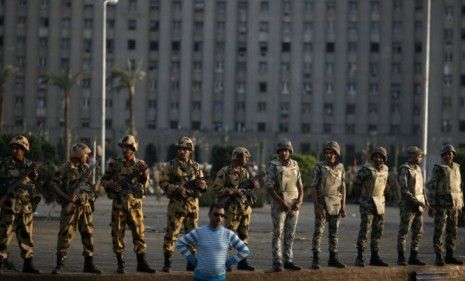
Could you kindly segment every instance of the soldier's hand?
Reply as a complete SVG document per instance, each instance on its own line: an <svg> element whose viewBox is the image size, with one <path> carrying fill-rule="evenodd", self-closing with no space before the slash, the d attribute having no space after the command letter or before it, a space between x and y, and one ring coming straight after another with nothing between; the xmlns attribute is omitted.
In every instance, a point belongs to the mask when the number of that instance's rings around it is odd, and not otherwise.
<svg viewBox="0 0 465 281"><path fill-rule="evenodd" d="M238 197L242 197L244 194L243 190L239 189L240 188L235 187L233 192L233 196L234 195Z"/></svg>
<svg viewBox="0 0 465 281"><path fill-rule="evenodd" d="M285 202L282 202L281 206L281 210L286 213L290 213L288 212L292 211L292 208Z"/></svg>
<svg viewBox="0 0 465 281"><path fill-rule="evenodd" d="M345 208L341 208L340 211L340 216L344 218L345 216L346 218L346 213Z"/></svg>
<svg viewBox="0 0 465 281"><path fill-rule="evenodd" d="M436 206L427 205L428 214L430 217L434 217L437 212L436 210Z"/></svg>
<svg viewBox="0 0 465 281"><path fill-rule="evenodd" d="M73 194L74 195L68 195L68 201L74 203L76 203L78 200L79 199L78 196Z"/></svg>
<svg viewBox="0 0 465 281"><path fill-rule="evenodd" d="M325 217L325 215L322 209L318 207L315 207L315 217L319 219L324 219Z"/></svg>
<svg viewBox="0 0 465 281"><path fill-rule="evenodd" d="M191 191L182 186L181 186L179 187L178 188L178 192L181 197L181 198L185 200L186 199L190 196L191 192Z"/></svg>
<svg viewBox="0 0 465 281"><path fill-rule="evenodd" d="M93 193L97 192L100 187L100 183L96 183L92 185L92 192L95 192Z"/></svg>
<svg viewBox="0 0 465 281"><path fill-rule="evenodd" d="M253 187L254 189L259 187L259 183L257 178L255 177L254 176L251 180L251 181L253 185Z"/></svg>
<svg viewBox="0 0 465 281"><path fill-rule="evenodd" d="M197 185L199 189L204 190L207 188L207 183L205 179L199 179L197 180L196 181L196 185Z"/></svg>
<svg viewBox="0 0 465 281"><path fill-rule="evenodd" d="M302 202L302 200L296 200L294 204L293 205L292 209L293 211L297 211L301 208Z"/></svg>

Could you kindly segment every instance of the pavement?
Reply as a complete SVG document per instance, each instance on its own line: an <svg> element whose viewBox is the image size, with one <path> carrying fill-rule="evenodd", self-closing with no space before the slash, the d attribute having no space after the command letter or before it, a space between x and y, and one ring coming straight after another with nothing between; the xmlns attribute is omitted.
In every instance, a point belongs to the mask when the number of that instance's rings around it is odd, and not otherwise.
<svg viewBox="0 0 465 281"><path fill-rule="evenodd" d="M348 269L338 270L326 267L328 255L327 248L327 228L322 242L322 269L318 275L318 280L363 280L367 273L380 274L385 277L378 280L409 280L414 271L420 270L425 272L436 271L454 273L463 271L462 267L441 267L431 266L434 262L434 252L432 247L433 219L425 215L424 236L419 255L421 259L431 265L424 267L400 267L395 265L397 260L396 243L399 221L399 208L387 207L385 218L385 229L381 244L381 257L392 266L387 269L377 267L357 268L353 266L356 253L355 245L360 221L358 205L347 205L347 218L341 220L339 238L339 254L341 261L349 265ZM313 203L304 202L300 215L294 246L294 261L306 270L299 273L265 274L271 270L271 238L272 226L269 205L254 210L250 229L249 244L251 251L249 262L257 268L257 273L246 274L235 271L228 275L229 280L260 280L278 279L285 280L313 280L314 270L310 270L311 262L311 239L314 227ZM177 252L173 255L173 266L174 274L157 273L153 275L136 273L136 259L133 249L130 231L126 231L126 251L125 256L127 273L124 278L120 275L115 275L116 259L112 249L110 226L111 201L102 197L97 200L94 216L94 226L95 263L102 270L106 280L191 280L190 273L183 272L186 265L185 259ZM34 219L34 264L45 273L50 273L55 266L56 256L56 245L59 223L60 205L47 205L40 203ZM144 208L146 229L147 255L148 262L159 271L163 265L162 243L166 225L166 212L168 200L164 197L157 201L155 197L145 197ZM83 265L82 246L78 232L71 244L65 264L66 275L58 276L49 275L35 276L32 280L77 280L85 275L85 280L102 280L101 277L87 274L80 274ZM9 247L10 260L21 270L22 264L16 240L14 237ZM465 260L465 246L462 240L464 229L459 227L457 256ZM1 280L27 280L33 276L7 272L0 279ZM200 213L200 226L208 222L208 207L202 207ZM369 260L369 249L365 255L365 259ZM456 279L450 276L448 280L465 280L460 278ZM393 278L399 273L400 279Z"/></svg>

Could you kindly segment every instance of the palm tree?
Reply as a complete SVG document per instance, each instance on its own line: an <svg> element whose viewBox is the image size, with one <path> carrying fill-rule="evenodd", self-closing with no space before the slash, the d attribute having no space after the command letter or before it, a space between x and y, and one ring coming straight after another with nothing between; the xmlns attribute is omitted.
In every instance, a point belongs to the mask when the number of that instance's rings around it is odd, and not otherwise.
<svg viewBox="0 0 465 281"><path fill-rule="evenodd" d="M18 68L12 65L6 65L0 72L0 134L3 130L3 100L5 92L5 85L8 77L12 74L16 74L19 72Z"/></svg>
<svg viewBox="0 0 465 281"><path fill-rule="evenodd" d="M48 73L47 76L48 79L51 84L57 87L63 92L64 96L64 136L65 152L66 160L69 160L70 157L71 139L70 112L69 113L70 97L70 92L74 86L79 86L80 82L82 78L82 73L78 72L79 73L72 74L69 69L65 71L57 73Z"/></svg>
<svg viewBox="0 0 465 281"><path fill-rule="evenodd" d="M143 80L145 77L145 71L142 70L142 64L140 61L136 67L134 62L128 59L127 64L125 69L123 69L116 67L112 69L110 76L110 81L116 79L119 83L113 88L118 91L126 88L128 90L129 106L130 130L130 134L136 136L135 109L135 104L136 84L138 80Z"/></svg>

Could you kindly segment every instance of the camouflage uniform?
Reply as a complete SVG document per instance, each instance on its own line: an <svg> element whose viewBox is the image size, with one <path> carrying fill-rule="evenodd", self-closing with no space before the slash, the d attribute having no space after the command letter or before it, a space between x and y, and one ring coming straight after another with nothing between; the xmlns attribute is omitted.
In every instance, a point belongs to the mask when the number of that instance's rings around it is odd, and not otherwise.
<svg viewBox="0 0 465 281"><path fill-rule="evenodd" d="M241 198L231 195L231 188L235 188L242 182L250 179L250 174L245 168L241 167L239 172L234 171L234 169L227 165L218 171L216 179L212 187L218 198L222 201L226 201L228 202L225 207L225 226L237 233L240 239L247 244L249 226L251 221L252 209L251 207L252 203L245 194Z"/></svg>
<svg viewBox="0 0 465 281"><path fill-rule="evenodd" d="M182 186L188 181L205 177L198 163L190 159L187 163L183 164L177 159L172 159L162 171L160 179L160 186L168 197L170 199L167 210L167 225L163 248L166 256L171 256L175 249L175 243L183 227L186 234L198 226L199 208L198 192L195 196L190 196L185 200L179 195L178 187ZM191 246L190 250L196 252Z"/></svg>
<svg viewBox="0 0 465 281"><path fill-rule="evenodd" d="M325 218L315 218L315 228L312 243L312 248L313 252L321 253L320 243L326 222L328 222L328 245L330 253L337 253L339 218L340 217L339 212L341 206L333 208L335 210L330 210L328 207L329 202L325 204L325 198L333 197L335 198L340 197L342 201L342 197L345 193L345 173L343 165L339 163L332 167L325 162L320 162L314 167L312 179L311 188L315 189L318 199L320 209L324 212ZM334 190L330 191L330 187L334 187Z"/></svg>
<svg viewBox="0 0 465 281"><path fill-rule="evenodd" d="M21 163L11 157L6 157L0 164L0 194L6 197L0 212L0 273L8 255L8 246L15 232L20 249L20 254L24 261L23 268L23 272L32 273L41 273L34 266L32 261L33 257L33 242L32 238L33 226L33 206L31 201L38 197L35 185L38 175L33 168L34 163L25 157ZM23 136L16 136L9 143L10 147L18 146L26 153L29 149L29 141ZM21 180L12 193L8 194L6 189L9 184L19 180Z"/></svg>
<svg viewBox="0 0 465 281"><path fill-rule="evenodd" d="M357 174L353 188L360 193L359 202L359 207L361 219L359 232L357 242L357 249L358 253L356 263L357 266L364 266L363 253L366 247L368 231L371 231L371 239L370 243L371 253L371 257L370 264L375 265L387 265L379 259L380 242L384 227L385 196L388 176L388 167L383 164L379 170L374 165L370 163L363 166L362 167Z"/></svg>
<svg viewBox="0 0 465 281"><path fill-rule="evenodd" d="M284 257L284 264L293 264L293 246L295 235L296 226L298 221L299 214L299 210L287 213L282 210L280 204L272 199L271 214L273 223L272 244L273 268L280 268ZM292 206L298 197L297 186L302 186L301 174L298 163L294 160L290 159L287 165L278 160L274 160L269 163L266 175L266 186L275 190L275 192L283 198L289 206ZM283 241L283 250L281 247Z"/></svg>
<svg viewBox="0 0 465 281"><path fill-rule="evenodd" d="M451 167L445 164L438 164L434 166L431 180L428 185L429 189L429 196L430 204L437 209L434 219L435 229L434 227L433 245L437 258L441 258L441 256L444 251L444 245L441 238L444 236L444 230L446 233L445 237L446 259L446 264L452 256L456 246L458 213L463 206L463 197L461 185L460 165L454 162Z"/></svg>

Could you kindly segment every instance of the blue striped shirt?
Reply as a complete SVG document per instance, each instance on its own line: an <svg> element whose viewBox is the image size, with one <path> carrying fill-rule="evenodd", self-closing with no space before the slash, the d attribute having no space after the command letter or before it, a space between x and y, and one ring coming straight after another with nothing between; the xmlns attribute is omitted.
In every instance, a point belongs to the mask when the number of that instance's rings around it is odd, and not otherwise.
<svg viewBox="0 0 465 281"><path fill-rule="evenodd" d="M194 277L203 278L207 279L224 276L226 272L226 266L232 266L249 255L249 249L239 238L234 232L222 226L216 228L206 225L195 229L178 239L176 243L177 248L187 259L190 263L196 266ZM194 257L187 247L190 244L197 246L197 253ZM230 246L237 250L237 254L228 258L228 252Z"/></svg>

